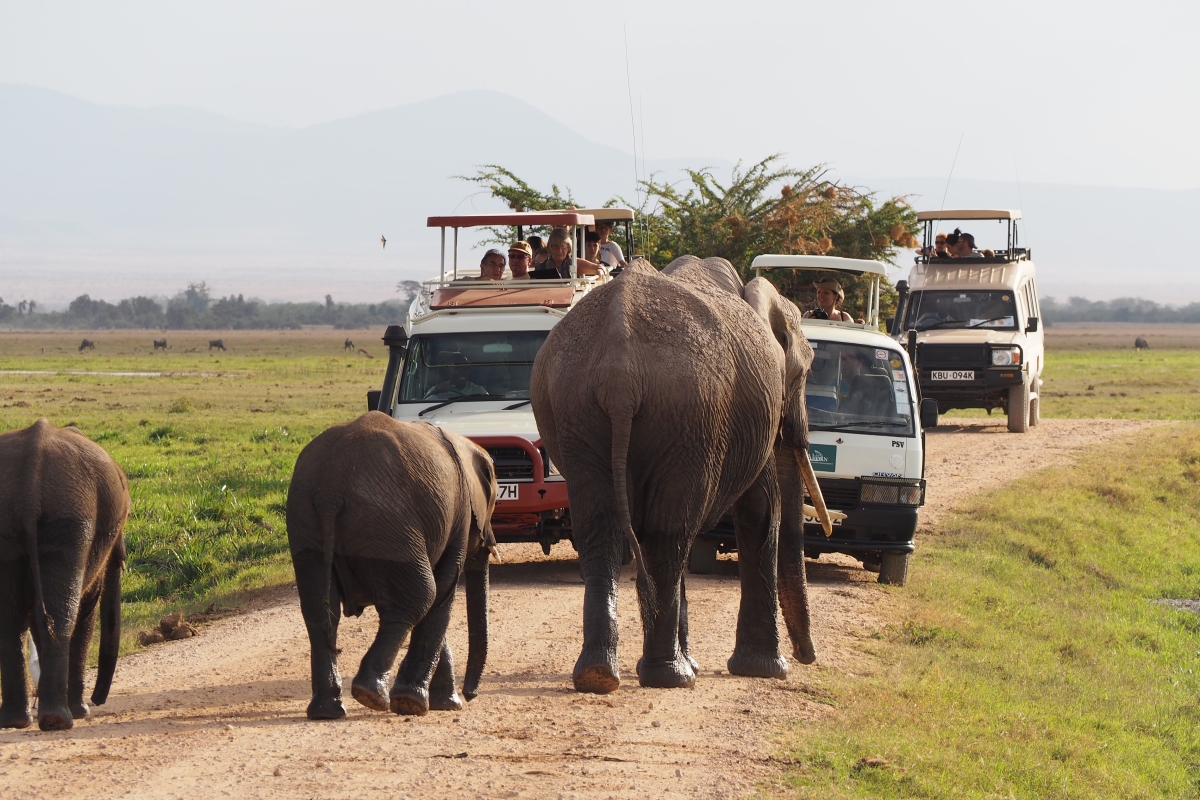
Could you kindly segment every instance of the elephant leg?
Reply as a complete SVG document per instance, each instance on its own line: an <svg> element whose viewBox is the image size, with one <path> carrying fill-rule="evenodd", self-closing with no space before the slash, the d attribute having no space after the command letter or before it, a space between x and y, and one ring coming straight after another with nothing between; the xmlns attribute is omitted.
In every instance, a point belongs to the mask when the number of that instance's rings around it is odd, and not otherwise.
<svg viewBox="0 0 1200 800"><path fill-rule="evenodd" d="M90 710L84 699L84 680L87 668L87 660L95 623L99 594L94 592L86 596L81 603L77 622L70 642L68 683L67 692L68 702L74 719L83 719L89 716Z"/></svg>
<svg viewBox="0 0 1200 800"><path fill-rule="evenodd" d="M698 674L700 669L698 664L690 654L690 644L688 624L688 607L686 595L686 576L681 574L680 585L679 643L680 649L685 659L691 667L694 673Z"/></svg>
<svg viewBox="0 0 1200 800"><path fill-rule="evenodd" d="M735 649L727 664L731 674L755 677L785 678L788 669L787 660L781 655L778 629L777 564L780 521L780 493L775 461L772 457L755 482L734 505L734 513L741 595Z"/></svg>
<svg viewBox="0 0 1200 800"><path fill-rule="evenodd" d="M462 699L457 690L455 682L453 658L448 643L444 642L430 686L430 710L449 711L457 711L462 709L464 704Z"/></svg>
<svg viewBox="0 0 1200 800"><path fill-rule="evenodd" d="M29 585L26 579L25 562L21 560L1 560L0 565L0 690L2 697L0 704L0 728L26 728L32 723L29 699L24 643L31 607L28 601Z"/></svg>
<svg viewBox="0 0 1200 800"><path fill-rule="evenodd" d="M437 596L432 607L413 629L408 651L399 668L397 680L390 693L390 710L397 714L412 715L424 715L430 710L458 710L463 707L455 689L452 671L453 667L446 641L460 561L460 552L446 552L434 571ZM431 695L431 682L436 672L444 664L449 673L449 694L445 692L446 685L445 674L439 686L443 692L436 698Z"/></svg>
<svg viewBox="0 0 1200 800"><path fill-rule="evenodd" d="M350 560L360 581L365 585L379 588L374 592L380 624L375 639L362 660L352 684L352 695L360 703L374 710L386 711L391 708L389 684L401 646L416 624L428 614L436 599L436 583L428 563L396 562L362 558ZM441 650L439 641L434 656Z"/></svg>
<svg viewBox="0 0 1200 800"><path fill-rule="evenodd" d="M43 597L43 608L38 608L35 598L34 623L38 627L37 641L42 672L38 690L38 723L41 730L64 730L72 728L74 718L68 700L70 650L81 602L83 575L94 532L94 520L61 520L42 526L39 530L39 548L38 555Z"/></svg>
<svg viewBox="0 0 1200 800"><path fill-rule="evenodd" d="M313 550L303 550L292 554L302 613L310 641L310 653L312 697L306 711L307 717L312 720L341 719L346 713L342 700L342 684L337 663L337 635L341 612L338 585L330 567L324 564L323 553Z"/></svg>
<svg viewBox="0 0 1200 800"><path fill-rule="evenodd" d="M581 574L585 584L583 610L583 646L573 670L573 684L576 691L603 694L611 693L619 688L617 593L623 542L623 535L615 514L611 486L610 480L607 492L580 492L578 500L572 499L572 520L581 563Z"/></svg>
<svg viewBox="0 0 1200 800"><path fill-rule="evenodd" d="M660 688L691 688L695 682L696 674L680 646L681 612L681 582L686 540L682 536L648 535L642 541L642 548L647 564L647 570L655 584L657 613L651 608L639 584L639 598L643 623L643 655L637 667L641 686Z"/></svg>

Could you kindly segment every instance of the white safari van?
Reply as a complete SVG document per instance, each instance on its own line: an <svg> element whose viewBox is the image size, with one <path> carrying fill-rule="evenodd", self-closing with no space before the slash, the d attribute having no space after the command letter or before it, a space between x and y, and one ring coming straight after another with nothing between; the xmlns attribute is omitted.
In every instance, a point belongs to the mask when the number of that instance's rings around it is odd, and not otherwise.
<svg viewBox="0 0 1200 800"><path fill-rule="evenodd" d="M959 408L1004 409L1010 432L1025 432L1039 421L1039 397L1044 359L1044 345L1034 268L1030 250L1019 246L1020 210L946 210L917 213L924 226L924 245L907 282L897 283L901 301L891 331L906 346L915 365L922 398L935 400L940 413ZM935 248L935 234L956 229L975 235L976 251L960 257L942 257Z"/></svg>
<svg viewBox="0 0 1200 800"><path fill-rule="evenodd" d="M913 372L905 349L878 328L880 281L885 274L885 265L877 261L806 255L759 255L751 264L758 275L778 270L801 270L805 281L849 275L871 277L862 323L805 318L802 331L814 349L814 363L806 387L811 460L828 508L846 513L845 519L836 521L832 536L826 537L818 521L805 518L804 554L812 559L834 551L856 557L867 569L879 571L879 582L904 585L920 508L925 495L922 413L936 420L936 408L928 402L923 409L915 389ZM697 539L688 565L692 572L710 572L715 566L717 550L730 551L735 547L732 526L725 523Z"/></svg>

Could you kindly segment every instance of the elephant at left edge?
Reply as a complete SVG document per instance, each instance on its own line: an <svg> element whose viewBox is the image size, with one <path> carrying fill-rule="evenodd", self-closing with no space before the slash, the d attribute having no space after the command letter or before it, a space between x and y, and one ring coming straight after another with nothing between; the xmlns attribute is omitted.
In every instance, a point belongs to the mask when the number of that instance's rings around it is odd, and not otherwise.
<svg viewBox="0 0 1200 800"><path fill-rule="evenodd" d="M469 650L463 693L470 700L477 694L487 650L488 558L496 543L490 526L498 492L492 461L486 451L464 437L426 423L405 423L373 410L354 421L332 427L312 440L299 455L287 499L288 537L303 615L311 645L312 698L306 712L309 719L336 719L346 715L337 663L337 633L340 616L359 616L367 605L376 606L380 627L352 682L352 696L370 709L424 715L430 710L456 710L462 707L454 682L452 655L445 641L458 579L466 572ZM403 640L411 633L410 645L391 687L387 686Z"/></svg>

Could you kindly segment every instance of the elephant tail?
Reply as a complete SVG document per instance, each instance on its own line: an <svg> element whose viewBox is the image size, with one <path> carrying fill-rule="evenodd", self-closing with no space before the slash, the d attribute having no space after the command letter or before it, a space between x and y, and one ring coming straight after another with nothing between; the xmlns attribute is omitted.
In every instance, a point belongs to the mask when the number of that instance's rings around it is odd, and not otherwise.
<svg viewBox="0 0 1200 800"><path fill-rule="evenodd" d="M658 610L656 588L646 568L642 550L632 526L628 490L628 453L631 434L633 411L623 409L612 416L612 446L611 461L616 509L619 522L636 561L638 572L638 586L642 596L646 601L646 608L642 611L656 618Z"/></svg>
<svg viewBox="0 0 1200 800"><path fill-rule="evenodd" d="M333 566L336 538L336 518L341 509L342 503L332 498L323 497L319 494L315 499L314 508L317 515L322 547L323 563L324 570L323 574L324 580L322 596L328 604L333 578Z"/></svg>
<svg viewBox="0 0 1200 800"><path fill-rule="evenodd" d="M34 616L37 629L52 637L55 633L54 627L47 624L47 615L38 548L38 522L42 514L40 486L50 423L42 417L32 426L22 478L22 484L17 500L18 519L23 530L25 545L34 592Z"/></svg>
<svg viewBox="0 0 1200 800"><path fill-rule="evenodd" d="M121 575L125 559L125 548L122 540L111 554L107 563L104 581L102 588L100 612L100 641L98 665L96 681L91 698L96 705L102 705L106 702L111 688L119 653L121 622Z"/></svg>

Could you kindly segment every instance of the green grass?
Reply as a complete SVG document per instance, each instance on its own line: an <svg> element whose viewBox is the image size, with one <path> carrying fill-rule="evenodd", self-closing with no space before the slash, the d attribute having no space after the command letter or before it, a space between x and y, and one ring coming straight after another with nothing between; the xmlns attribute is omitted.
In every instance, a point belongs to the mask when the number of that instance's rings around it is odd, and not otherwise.
<svg viewBox="0 0 1200 800"><path fill-rule="evenodd" d="M1095 449L1075 467L1044 471L973 501L942 526L943 534L924 537L909 587L892 591L897 623L875 633L863 647L879 671L866 679L824 669L819 675L841 709L829 721L788 730L785 746L796 765L787 778L795 796L828 798L1097 797L1196 797L1200 786L1200 616L1156 603L1157 598L1200 598L1200 425L1173 426L1141 434L1135 440Z"/></svg>
<svg viewBox="0 0 1200 800"><path fill-rule="evenodd" d="M80 333L0 334L0 370L86 370L94 372L174 372L173 378L62 374L0 374L0 430L25 427L43 415L59 426L74 424L109 451L129 476L133 509L126 528L128 567L123 583L125 627L122 650L131 649L137 631L152 627L164 612L236 604L249 591L291 580L284 515L287 488L297 455L313 437L331 425L354 418L366 409L366 391L381 384L385 359L377 334L356 334L378 358L341 354L344 331L221 333L230 351L208 355L206 332L170 337L174 350L155 354L149 346L156 333L108 332L87 335L98 343L96 352L76 353Z"/></svg>

